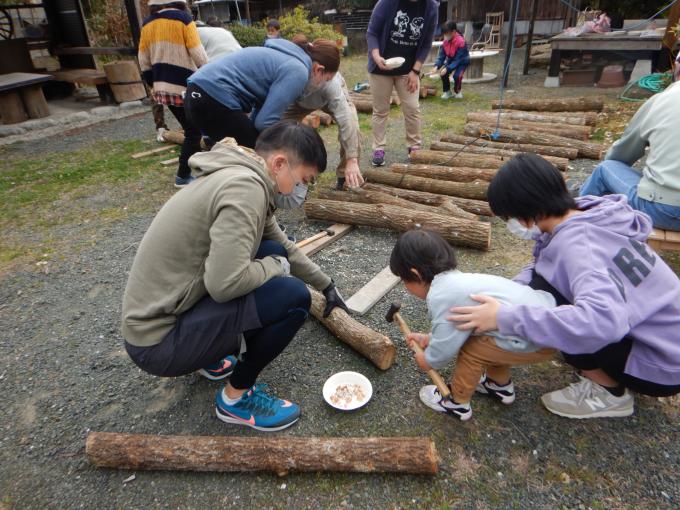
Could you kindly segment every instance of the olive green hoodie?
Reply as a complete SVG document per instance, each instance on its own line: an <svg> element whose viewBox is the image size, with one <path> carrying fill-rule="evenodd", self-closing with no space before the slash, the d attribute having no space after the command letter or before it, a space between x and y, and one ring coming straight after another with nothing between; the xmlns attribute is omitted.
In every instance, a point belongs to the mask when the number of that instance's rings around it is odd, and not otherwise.
<svg viewBox="0 0 680 510"><path fill-rule="evenodd" d="M123 299L122 332L128 343L141 347L159 344L172 329L178 315L186 311L208 294L217 302L225 302L252 292L270 279L283 274L282 264L272 256L257 260L253 259L262 240L271 239L280 243L287 249L292 274L321 291L332 281L320 268L299 251L280 229L274 215L276 191L267 171L264 160L251 150L239 147L230 139L224 139L209 152L199 153L190 158L189 163L198 179L174 195L159 211L142 240L132 266Z"/></svg>

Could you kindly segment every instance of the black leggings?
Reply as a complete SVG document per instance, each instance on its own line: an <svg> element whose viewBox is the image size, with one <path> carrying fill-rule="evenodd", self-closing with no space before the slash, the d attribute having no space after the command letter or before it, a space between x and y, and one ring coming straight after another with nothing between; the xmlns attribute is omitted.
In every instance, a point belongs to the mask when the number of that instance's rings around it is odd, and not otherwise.
<svg viewBox="0 0 680 510"><path fill-rule="evenodd" d="M454 85L454 92L457 93L461 92L463 76L466 67L458 67L453 71ZM445 92L450 91L450 82L451 72L447 71L447 73L445 76L441 77L443 86L443 91Z"/></svg>
<svg viewBox="0 0 680 510"><path fill-rule="evenodd" d="M145 371L158 376L173 377L187 374L212 364L229 355L239 355L239 335L243 334L247 348L230 379L232 386L238 389L246 389L253 386L261 371L285 349L307 318L311 304L311 297L305 284L295 277L275 277L247 295L225 303L219 303L207 296L178 317L176 325L160 344L149 347L138 347L125 343L126 350L134 362ZM268 255L288 256L283 246L273 241L262 241L255 258L262 258Z"/></svg>
<svg viewBox="0 0 680 510"><path fill-rule="evenodd" d="M192 155L200 150L200 141L201 135L194 125L187 120L185 108L171 105L167 107L179 123L184 131L184 141L181 148L177 176L181 178L188 178L191 174L191 170L188 164L188 160Z"/></svg>
<svg viewBox="0 0 680 510"><path fill-rule="evenodd" d="M570 354L561 352L566 363L580 370L591 370L600 369L620 384L633 391L642 394L657 397L671 396L680 393L680 385L671 386L658 384L628 375L624 371L632 345L635 339L627 335L622 340L608 345L594 353L582 354ZM571 304L562 294L534 270L529 286L534 289L548 292L553 295L558 306Z"/></svg>
<svg viewBox="0 0 680 510"><path fill-rule="evenodd" d="M242 110L233 110L228 108L208 95L204 90L191 83L187 88L185 99L188 120L205 136L209 137L212 143L216 143L226 137L233 137L238 144L245 147L254 148L258 136L258 132L250 118Z"/></svg>

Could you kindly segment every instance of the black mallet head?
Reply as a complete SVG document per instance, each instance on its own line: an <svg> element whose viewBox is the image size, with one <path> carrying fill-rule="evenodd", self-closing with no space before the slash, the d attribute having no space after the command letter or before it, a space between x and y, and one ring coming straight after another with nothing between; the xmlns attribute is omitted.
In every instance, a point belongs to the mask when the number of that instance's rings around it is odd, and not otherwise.
<svg viewBox="0 0 680 510"><path fill-rule="evenodd" d="M385 317L386 321L389 322L393 322L394 320L394 315L399 312L399 311L401 307L401 303L399 302L394 302L396 303L392 303Z"/></svg>

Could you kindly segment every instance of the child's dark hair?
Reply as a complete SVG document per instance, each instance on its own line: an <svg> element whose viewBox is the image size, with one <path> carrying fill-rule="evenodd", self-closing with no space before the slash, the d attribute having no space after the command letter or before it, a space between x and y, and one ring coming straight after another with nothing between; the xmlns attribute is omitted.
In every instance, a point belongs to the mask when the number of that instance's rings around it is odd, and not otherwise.
<svg viewBox="0 0 680 510"><path fill-rule="evenodd" d="M569 193L562 175L556 167L540 156L529 153L523 153L514 157L502 166L490 183L487 192L487 198L494 215L504 218L515 218L527 221L547 217L561 217L571 209L577 209L576 203Z"/></svg>
<svg viewBox="0 0 680 510"><path fill-rule="evenodd" d="M430 283L437 274L457 268L457 262L453 248L438 234L431 231L418 229L406 232L400 236L392 251L390 259L390 271L405 281L412 281ZM420 279L412 270L416 270L420 275Z"/></svg>
<svg viewBox="0 0 680 510"><path fill-rule="evenodd" d="M327 164L327 154L324 143L316 130L311 127L295 121L281 121L264 130L259 136L254 149L261 157L276 151L283 151L299 163L315 167L320 174L325 171Z"/></svg>
<svg viewBox="0 0 680 510"><path fill-rule="evenodd" d="M274 28L278 30L280 30L280 22L276 19L270 19L267 24L267 28Z"/></svg>
<svg viewBox="0 0 680 510"><path fill-rule="evenodd" d="M457 26L456 22L449 20L442 24L441 29L442 33L449 33L455 31L457 31Z"/></svg>

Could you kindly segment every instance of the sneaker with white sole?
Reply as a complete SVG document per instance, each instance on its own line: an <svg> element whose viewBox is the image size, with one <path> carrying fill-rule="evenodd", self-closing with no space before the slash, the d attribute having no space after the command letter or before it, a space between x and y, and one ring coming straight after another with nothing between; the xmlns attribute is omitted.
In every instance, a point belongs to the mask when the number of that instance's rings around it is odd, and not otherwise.
<svg viewBox="0 0 680 510"><path fill-rule="evenodd" d="M157 134L156 138L158 142L162 143L165 142L164 133L168 130L162 127L157 129Z"/></svg>
<svg viewBox="0 0 680 510"><path fill-rule="evenodd" d="M421 388L419 394L420 400L427 406L437 412L447 413L457 417L462 421L468 421L472 416L472 412L470 404L459 404L452 400L444 399L438 389L435 385L426 385Z"/></svg>
<svg viewBox="0 0 680 510"><path fill-rule="evenodd" d="M579 419L590 418L617 417L626 417L632 415L634 411L634 396L626 389L623 396L619 397L614 396L605 388L589 379L579 375L579 381L571 384L565 388L548 393L541 397L541 401L550 412L563 417Z"/></svg>
<svg viewBox="0 0 680 510"><path fill-rule="evenodd" d="M485 373L481 378L475 390L479 393L488 395L498 400L505 405L511 405L515 400L515 394L513 382L509 381L506 385L500 385L488 377Z"/></svg>
<svg viewBox="0 0 680 510"><path fill-rule="evenodd" d="M453 95L453 98L458 99L463 99L463 95L462 92L458 92Z"/></svg>
<svg viewBox="0 0 680 510"><path fill-rule="evenodd" d="M372 160L371 162L373 166L377 167L386 165L385 164L385 151L381 149L377 149L373 151Z"/></svg>
<svg viewBox="0 0 680 510"><path fill-rule="evenodd" d="M451 91L446 91L439 97L442 99L450 99L455 96L453 94Z"/></svg>
<svg viewBox="0 0 680 510"><path fill-rule="evenodd" d="M230 376L233 372L237 362L237 357L230 355L215 363L204 368L199 369L198 373L209 380L216 381L222 380Z"/></svg>
<svg viewBox="0 0 680 510"><path fill-rule="evenodd" d="M223 389L218 392L215 399L217 418L226 423L244 425L260 431L280 431L294 424L300 418L300 407L286 400L280 399L270 395L266 391L266 384L257 384L245 392L239 400L233 403L228 403Z"/></svg>

